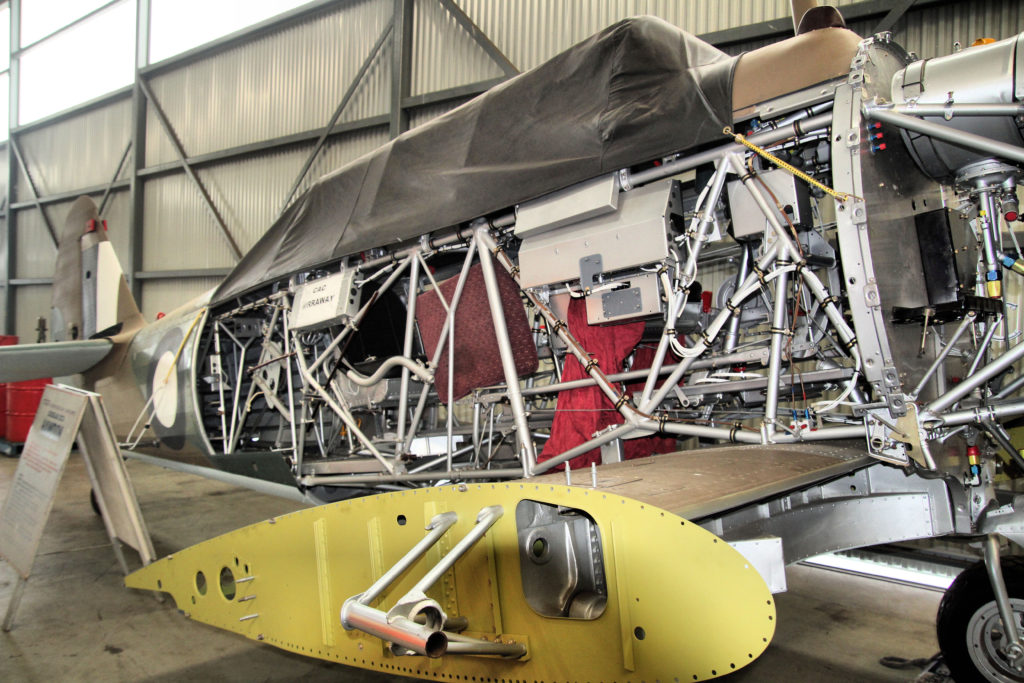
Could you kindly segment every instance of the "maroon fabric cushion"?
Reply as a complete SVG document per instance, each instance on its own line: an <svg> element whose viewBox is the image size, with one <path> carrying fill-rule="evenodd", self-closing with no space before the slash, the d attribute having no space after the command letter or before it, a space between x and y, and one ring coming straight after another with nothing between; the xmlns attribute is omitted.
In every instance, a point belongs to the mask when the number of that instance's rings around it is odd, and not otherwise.
<svg viewBox="0 0 1024 683"><path fill-rule="evenodd" d="M466 396L475 388L496 384L505 380L480 264L470 267L455 318L453 401ZM500 296L518 375L523 376L537 372L538 356L517 284L503 268L495 264ZM427 358L433 357L447 314L434 289L417 296L416 318ZM442 402L448 403L448 344L447 340L435 374L435 387ZM450 302L458 281L457 275L438 284L446 302Z"/></svg>

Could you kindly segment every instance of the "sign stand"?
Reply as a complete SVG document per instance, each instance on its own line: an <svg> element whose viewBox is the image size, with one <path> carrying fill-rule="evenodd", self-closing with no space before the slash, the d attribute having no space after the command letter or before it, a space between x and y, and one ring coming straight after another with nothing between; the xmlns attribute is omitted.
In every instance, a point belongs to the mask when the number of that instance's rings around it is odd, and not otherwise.
<svg viewBox="0 0 1024 683"><path fill-rule="evenodd" d="M8 495L0 514L0 554L18 571L19 577L2 624L3 631L9 631L24 591L72 444L76 442L84 458L93 490L117 560L125 574L130 573L120 544L125 543L137 551L144 566L157 559L108 417L99 395L63 385L51 385L46 388L31 428Z"/></svg>

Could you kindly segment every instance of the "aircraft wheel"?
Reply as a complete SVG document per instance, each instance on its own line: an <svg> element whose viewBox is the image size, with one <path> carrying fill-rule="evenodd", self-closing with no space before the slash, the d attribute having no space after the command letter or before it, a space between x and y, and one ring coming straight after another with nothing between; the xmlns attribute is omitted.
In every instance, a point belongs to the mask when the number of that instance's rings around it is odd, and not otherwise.
<svg viewBox="0 0 1024 683"><path fill-rule="evenodd" d="M90 492L90 503L93 510L96 515L100 515L102 514L96 497L95 490L91 489Z"/></svg>
<svg viewBox="0 0 1024 683"><path fill-rule="evenodd" d="M946 664L956 683L1007 683L1024 682L1024 659L1019 663L1020 668L1014 667L1002 651L1004 637L1002 624L989 579L983 562L978 562L962 572L946 591L939 607L936 620L938 641ZM1002 557L1001 566L1019 632L1024 634L1024 557Z"/></svg>

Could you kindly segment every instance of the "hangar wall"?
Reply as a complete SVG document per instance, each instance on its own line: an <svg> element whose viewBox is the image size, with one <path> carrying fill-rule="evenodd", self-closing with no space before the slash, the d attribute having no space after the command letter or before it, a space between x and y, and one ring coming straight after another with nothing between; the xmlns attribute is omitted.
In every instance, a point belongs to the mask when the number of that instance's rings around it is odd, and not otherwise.
<svg viewBox="0 0 1024 683"><path fill-rule="evenodd" d="M112 241L147 318L171 309L215 285L279 214L294 185L299 192L315 178L371 150L398 133L428 121L514 73L531 68L575 42L624 17L637 14L656 14L735 54L791 34L788 0L605 0L318 0L203 46L156 63L139 58L133 85L26 125L17 125L19 33L12 27L11 140L0 149L13 181L2 214L3 258L0 263L4 330L34 341L37 317L47 316L55 250L50 230L59 230L72 199L85 192L101 202ZM1002 38L1024 31L1024 6L1015 0L935 1L838 1L852 28L867 36L880 26L892 28L898 41L924 58L950 52L956 40L966 45L979 36ZM147 55L150 0L114 0L102 8L133 2L139 20L138 54ZM299 182L300 173L322 136L325 144ZM19 17L22 5L43 0L9 0L11 17Z"/></svg>

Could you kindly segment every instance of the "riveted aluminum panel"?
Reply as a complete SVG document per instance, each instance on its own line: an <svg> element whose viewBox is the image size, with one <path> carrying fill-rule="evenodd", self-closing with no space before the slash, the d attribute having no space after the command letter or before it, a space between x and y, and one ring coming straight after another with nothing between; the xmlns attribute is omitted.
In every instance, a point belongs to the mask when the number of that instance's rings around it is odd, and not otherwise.
<svg viewBox="0 0 1024 683"><path fill-rule="evenodd" d="M79 188L107 184L114 175L125 148L131 137L130 123L131 109L130 99L126 98L110 105L96 109L20 135L18 139L26 164L41 195L61 193ZM16 188L18 201L31 199L31 192L25 183L19 183ZM125 178L130 174L131 163L129 157L118 177Z"/></svg>
<svg viewBox="0 0 1024 683"><path fill-rule="evenodd" d="M189 156L196 155L324 126L391 17L393 3L388 0L375 0L367 2L348 3L338 10L267 35L154 78L151 86ZM344 122L387 113L390 98L390 42L381 51L340 119ZM147 164L151 165L174 160L174 152L151 109L147 121Z"/></svg>

